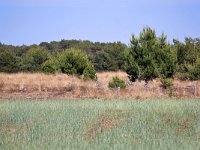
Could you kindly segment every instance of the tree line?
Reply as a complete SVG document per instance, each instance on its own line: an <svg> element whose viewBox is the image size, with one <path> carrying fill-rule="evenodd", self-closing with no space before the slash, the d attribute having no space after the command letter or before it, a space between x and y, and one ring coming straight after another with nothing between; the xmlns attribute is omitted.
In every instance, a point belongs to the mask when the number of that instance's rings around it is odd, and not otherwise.
<svg viewBox="0 0 200 150"><path fill-rule="evenodd" d="M194 38L186 37L184 43L174 38L172 43L167 42L167 37L164 33L158 36L155 31L155 30L149 27L145 27L140 33L138 37L132 34L129 46L120 42L112 42L105 43L77 40L66 40L47 42L43 42L37 45L32 45L28 46L24 45L20 46L7 45L0 43L0 72L14 73L17 72L37 72L54 73L59 72L81 76L85 79L96 79L96 71L113 71L122 70L127 72L131 81L139 80L143 80L147 82L155 78L159 78L163 79L170 78L177 78L183 80L196 80L200 79L200 38Z"/></svg>

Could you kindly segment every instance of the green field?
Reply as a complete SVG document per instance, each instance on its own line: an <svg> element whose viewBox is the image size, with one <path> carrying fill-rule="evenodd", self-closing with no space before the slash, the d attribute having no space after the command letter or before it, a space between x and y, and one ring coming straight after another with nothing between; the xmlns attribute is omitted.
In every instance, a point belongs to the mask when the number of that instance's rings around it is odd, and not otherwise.
<svg viewBox="0 0 200 150"><path fill-rule="evenodd" d="M146 149L152 150L161 149L174 150L181 149L190 150L200 149L200 101L193 99L189 100L114 100L110 101L98 100L61 100L48 101L30 100L0 100L0 149L5 150L45 150L49 149L56 150L74 150L78 149L82 150L86 149L97 150L104 150L115 149L119 150Z"/></svg>

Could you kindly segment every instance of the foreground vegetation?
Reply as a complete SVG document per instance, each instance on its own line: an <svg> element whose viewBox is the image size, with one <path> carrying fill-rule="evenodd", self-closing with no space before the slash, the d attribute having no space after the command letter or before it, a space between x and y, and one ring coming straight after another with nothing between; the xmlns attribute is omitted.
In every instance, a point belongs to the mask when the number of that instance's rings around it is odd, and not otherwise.
<svg viewBox="0 0 200 150"><path fill-rule="evenodd" d="M46 101L9 100L0 100L0 149L8 150L13 149L30 149L28 150L37 149L93 149L150 149L182 149L189 150L200 149L200 101L193 99L189 100L145 100L141 101L131 100L115 100L111 101L97 100Z"/></svg>

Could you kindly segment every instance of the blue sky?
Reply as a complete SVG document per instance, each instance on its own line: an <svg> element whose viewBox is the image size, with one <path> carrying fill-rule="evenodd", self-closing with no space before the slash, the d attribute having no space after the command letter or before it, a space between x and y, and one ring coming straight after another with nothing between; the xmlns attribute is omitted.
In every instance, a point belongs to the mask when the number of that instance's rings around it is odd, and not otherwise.
<svg viewBox="0 0 200 150"><path fill-rule="evenodd" d="M106 42L120 41L124 43L128 44L132 33L138 35L144 26L149 26L155 29L158 35L163 32L168 35L168 41L172 41L173 38L177 38L183 41L185 36L200 37L200 0L137 0L139 1L131 0L1 0L0 7L0 42L7 44L20 45L24 44L29 45L34 43L38 44L44 41L57 41L63 39L76 39Z"/></svg>

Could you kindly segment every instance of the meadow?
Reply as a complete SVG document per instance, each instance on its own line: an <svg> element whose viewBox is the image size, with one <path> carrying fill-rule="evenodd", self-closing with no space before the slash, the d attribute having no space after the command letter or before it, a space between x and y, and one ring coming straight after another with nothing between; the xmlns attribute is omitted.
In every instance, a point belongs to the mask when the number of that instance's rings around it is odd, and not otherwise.
<svg viewBox="0 0 200 150"><path fill-rule="evenodd" d="M170 99L157 99L135 100L131 99L127 100L96 100L92 99L58 100L8 100L2 99L0 102L0 149L5 150L45 150L49 149L56 150L64 149L75 150L79 150L89 149L93 150L128 149L138 149L152 150L156 149L191 150L200 149L200 101L196 99L186 99L182 100Z"/></svg>

